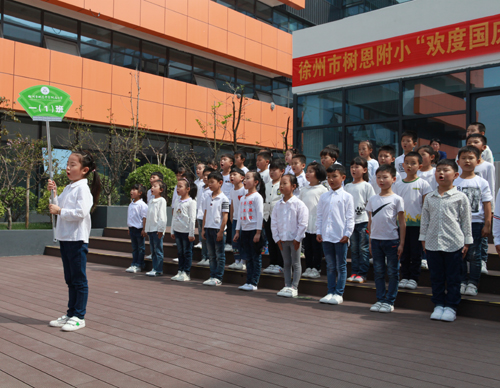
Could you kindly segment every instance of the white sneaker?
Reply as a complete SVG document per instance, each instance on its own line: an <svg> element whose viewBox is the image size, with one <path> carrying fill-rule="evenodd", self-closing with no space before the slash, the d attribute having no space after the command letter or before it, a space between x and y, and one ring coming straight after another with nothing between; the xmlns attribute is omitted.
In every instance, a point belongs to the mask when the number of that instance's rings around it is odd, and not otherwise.
<svg viewBox="0 0 500 388"><path fill-rule="evenodd" d="M319 300L320 303L330 303L330 300L333 298L334 294L327 294L327 295Z"/></svg>
<svg viewBox="0 0 500 388"><path fill-rule="evenodd" d="M488 274L487 265L488 264L484 261L482 261L481 264L481 274Z"/></svg>
<svg viewBox="0 0 500 388"><path fill-rule="evenodd" d="M320 277L320 273L319 272L316 268L312 268L310 272L309 278L318 278Z"/></svg>
<svg viewBox="0 0 500 388"><path fill-rule="evenodd" d="M403 279L399 282L398 287L399 288L406 288L407 285L409 281L408 279Z"/></svg>
<svg viewBox="0 0 500 388"><path fill-rule="evenodd" d="M130 273L135 273L136 271L135 272L136 267L132 265L132 266L129 267L124 271Z"/></svg>
<svg viewBox="0 0 500 388"><path fill-rule="evenodd" d="M206 259L201 261L197 264L204 266L209 266L210 264L209 259Z"/></svg>
<svg viewBox="0 0 500 388"><path fill-rule="evenodd" d="M371 312L379 312L381 307L382 307L382 303L381 302L377 302L371 306L370 309Z"/></svg>
<svg viewBox="0 0 500 388"><path fill-rule="evenodd" d="M335 294L333 296L328 303L333 305L337 305L343 303L343 297L341 295Z"/></svg>
<svg viewBox="0 0 500 388"><path fill-rule="evenodd" d="M369 263L373 265L373 258L370 258L369 261Z"/></svg>
<svg viewBox="0 0 500 388"><path fill-rule="evenodd" d="M235 263L237 262L233 263L228 266L228 269L236 269L237 263Z"/></svg>
<svg viewBox="0 0 500 388"><path fill-rule="evenodd" d="M146 273L146 276L156 277L157 276L163 275L163 273L161 272L156 272L154 269Z"/></svg>
<svg viewBox="0 0 500 388"><path fill-rule="evenodd" d="M202 244L200 241L198 244L194 245L194 247L192 248L197 249L202 249Z"/></svg>
<svg viewBox="0 0 500 388"><path fill-rule="evenodd" d="M302 274L301 277L307 278L308 277L309 277L311 270L311 268L307 268Z"/></svg>
<svg viewBox="0 0 500 388"><path fill-rule="evenodd" d="M66 315L62 315L64 316L58 318L55 320L49 322L49 326L54 327L63 327L67 322L67 321L71 318Z"/></svg>
<svg viewBox="0 0 500 388"><path fill-rule="evenodd" d="M425 259L421 261L421 268L424 269L428 269L428 265L427 260L426 261Z"/></svg>
<svg viewBox="0 0 500 388"><path fill-rule="evenodd" d="M288 291L289 287L285 287L281 289L277 294L277 296L280 296L285 297Z"/></svg>
<svg viewBox="0 0 500 388"><path fill-rule="evenodd" d="M250 285L246 283L243 285L238 287L238 289L243 290L245 289Z"/></svg>
<svg viewBox="0 0 500 388"><path fill-rule="evenodd" d="M274 265L270 265L262 271L264 272L262 273L268 273L270 274L275 272L273 272L274 270L275 265L274 267Z"/></svg>
<svg viewBox="0 0 500 388"><path fill-rule="evenodd" d="M430 317L431 320L441 320L442 316L444 312L444 307L442 306L436 306L433 312Z"/></svg>
<svg viewBox="0 0 500 388"><path fill-rule="evenodd" d="M80 319L76 317L72 317L68 319L68 321L61 328L61 330L66 331L75 331L85 327L85 321L84 319Z"/></svg>
<svg viewBox="0 0 500 388"><path fill-rule="evenodd" d="M177 281L181 282L190 281L191 279L190 280L190 275L189 275L185 272L181 272L181 273L178 278Z"/></svg>
<svg viewBox="0 0 500 388"><path fill-rule="evenodd" d="M240 267L237 269L240 269L244 271L246 271L247 267L246 268L246 264L241 264L241 269Z"/></svg>
<svg viewBox="0 0 500 388"><path fill-rule="evenodd" d="M353 274L347 278L346 281L349 282L353 282L353 281L357 275L355 274Z"/></svg>
<svg viewBox="0 0 500 388"><path fill-rule="evenodd" d="M273 272L270 273L275 274L279 274L283 273L283 271L282 267L278 265L274 265Z"/></svg>
<svg viewBox="0 0 500 388"><path fill-rule="evenodd" d="M240 290L247 291L253 291L253 289L254 285L253 287L251 284L244 284L244 285L239 287Z"/></svg>
<svg viewBox="0 0 500 388"><path fill-rule="evenodd" d="M147 259L151 260L152 258L152 254L149 255L144 258Z"/></svg>
<svg viewBox="0 0 500 388"><path fill-rule="evenodd" d="M254 285L249 285L250 287L248 288L251 288L247 291L254 291L258 290L258 287Z"/></svg>
<svg viewBox="0 0 500 388"><path fill-rule="evenodd" d="M177 258L172 259L173 262L177 262L178 264L179 259Z"/></svg>
<svg viewBox="0 0 500 388"><path fill-rule="evenodd" d="M380 308L379 311L381 313L390 313L394 311L394 306L387 303L382 303Z"/></svg>
<svg viewBox="0 0 500 388"><path fill-rule="evenodd" d="M210 278L208 279L201 284L205 285L209 285L209 283L212 283L213 279L214 278Z"/></svg>
<svg viewBox="0 0 500 388"><path fill-rule="evenodd" d="M232 252L233 249L231 245L230 244L226 244L224 250L227 252Z"/></svg>
<svg viewBox="0 0 500 388"><path fill-rule="evenodd" d="M182 272L180 271L178 271L178 272L175 276L171 277L171 279L169 280L176 281L177 281Z"/></svg>
<svg viewBox="0 0 500 388"><path fill-rule="evenodd" d="M410 289L412 290L416 289L418 284L417 283L415 280L411 279L409 280L408 280L405 287L406 289Z"/></svg>
<svg viewBox="0 0 500 388"><path fill-rule="evenodd" d="M477 285L476 287L473 283L469 283L467 286L466 291L465 289L464 295L472 296L476 296L478 293Z"/></svg>
<svg viewBox="0 0 500 388"><path fill-rule="evenodd" d="M441 321L449 322L453 322L456 318L456 312L450 307L444 307L444 310L441 319Z"/></svg>
<svg viewBox="0 0 500 388"><path fill-rule="evenodd" d="M240 262L241 263L235 263L235 265L234 269L238 270L242 270L247 268Z"/></svg>
<svg viewBox="0 0 500 388"><path fill-rule="evenodd" d="M461 283L460 291L461 295L464 295L466 291L467 287L467 284L465 283Z"/></svg>

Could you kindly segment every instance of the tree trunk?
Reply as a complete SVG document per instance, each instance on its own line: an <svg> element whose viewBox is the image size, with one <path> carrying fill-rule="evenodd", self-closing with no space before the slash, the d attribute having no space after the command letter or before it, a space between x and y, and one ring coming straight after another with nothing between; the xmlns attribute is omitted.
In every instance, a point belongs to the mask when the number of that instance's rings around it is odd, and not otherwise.
<svg viewBox="0 0 500 388"><path fill-rule="evenodd" d="M108 206L112 206L112 193L109 193L108 196Z"/></svg>
<svg viewBox="0 0 500 388"><path fill-rule="evenodd" d="M30 199L30 188L29 190L30 184L30 178L28 174L26 182L26 204L25 223L25 229L29 229L29 217Z"/></svg>
<svg viewBox="0 0 500 388"><path fill-rule="evenodd" d="M8 225L8 230L12 230L12 216L11 207L7 207L7 211Z"/></svg>

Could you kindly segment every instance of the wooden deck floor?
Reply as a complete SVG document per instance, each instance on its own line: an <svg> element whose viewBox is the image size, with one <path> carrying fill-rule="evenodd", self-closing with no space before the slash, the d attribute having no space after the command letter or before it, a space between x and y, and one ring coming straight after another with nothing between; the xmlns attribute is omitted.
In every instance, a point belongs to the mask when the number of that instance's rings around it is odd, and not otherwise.
<svg viewBox="0 0 500 388"><path fill-rule="evenodd" d="M120 268L95 264L88 264L90 294L85 329L70 334L48 326L48 321L64 314L68 295L59 258L47 256L3 257L0 275L0 387L173 387L246 387L250 388L283 387L496 387L500 386L500 323L464 318L451 323L429 321L430 314L400 309L391 314L370 313L366 304L347 302L339 306L320 305L315 297L292 300L275 297L275 291L261 290L254 293L244 293L231 284L211 289L196 281L185 283L172 282L166 277L148 278L143 274L128 275Z"/></svg>

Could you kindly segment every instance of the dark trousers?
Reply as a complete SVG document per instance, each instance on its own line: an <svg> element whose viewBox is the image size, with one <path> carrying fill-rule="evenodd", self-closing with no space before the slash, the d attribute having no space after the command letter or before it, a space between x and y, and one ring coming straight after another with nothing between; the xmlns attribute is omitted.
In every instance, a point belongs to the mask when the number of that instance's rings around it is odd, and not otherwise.
<svg viewBox="0 0 500 388"><path fill-rule="evenodd" d="M64 275L65 281L68 287L69 296L68 305L67 316L72 317L76 316L80 319L84 319L86 313L86 309L88 298L88 283L86 275L86 268L88 248L88 244L81 241L60 241L60 248L63 265Z"/></svg>
<svg viewBox="0 0 500 388"><path fill-rule="evenodd" d="M271 224L271 217L269 217L268 221L264 221L264 226L265 232L268 237L268 246L270 262L270 265L278 265L283 268L283 259L282 254L278 246L272 237Z"/></svg>
<svg viewBox="0 0 500 388"><path fill-rule="evenodd" d="M225 232L226 236L225 242L228 244L231 244L233 233L231 219L230 221L228 217L227 225L226 223L226 228ZM229 217L229 214L228 215Z"/></svg>
<svg viewBox="0 0 500 388"><path fill-rule="evenodd" d="M145 267L144 259L145 251L145 238L141 234L142 228L129 227L129 232L131 240L133 253L133 257L132 266L136 266L142 269Z"/></svg>
<svg viewBox="0 0 500 388"><path fill-rule="evenodd" d="M187 273L185 274L190 274L191 267L192 263L192 259L193 243L189 241L189 233L182 233L174 231L178 255L178 270Z"/></svg>
<svg viewBox="0 0 500 388"><path fill-rule="evenodd" d="M426 250L428 267L429 267L432 290L432 302L437 306L450 307L456 310L461 300L460 288L461 282L462 252L462 248L454 252L434 251Z"/></svg>
<svg viewBox="0 0 500 388"><path fill-rule="evenodd" d="M261 253L261 244L257 244L253 242L254 237L256 233L256 230L249 231L240 231L240 248L241 246L240 256L241 260L246 260L247 272L247 283L252 285L257 286L260 278L262 264Z"/></svg>
<svg viewBox="0 0 500 388"><path fill-rule="evenodd" d="M408 226L406 229L406 234L403 252L400 261L401 275L401 279L414 280L418 282L421 270L422 250L422 245L419 240L420 228L419 226Z"/></svg>
<svg viewBox="0 0 500 388"><path fill-rule="evenodd" d="M322 243L319 243L316 238L318 235L305 232L305 237L302 242L304 249L306 264L306 268L314 268L321 272L321 265L323 254L323 250Z"/></svg>
<svg viewBox="0 0 500 388"><path fill-rule="evenodd" d="M471 283L478 287L481 274L481 260L482 238L481 233L485 223L478 223L474 222L471 226L472 226L472 230L473 244L470 245L465 260L462 261L462 265L461 282L466 284ZM467 261L469 264L469 271L467 265Z"/></svg>

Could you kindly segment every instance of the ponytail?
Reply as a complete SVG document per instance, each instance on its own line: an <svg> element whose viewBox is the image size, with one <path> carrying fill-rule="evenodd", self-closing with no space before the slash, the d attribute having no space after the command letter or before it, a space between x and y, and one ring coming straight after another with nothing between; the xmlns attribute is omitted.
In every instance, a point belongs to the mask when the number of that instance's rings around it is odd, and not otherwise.
<svg viewBox="0 0 500 388"><path fill-rule="evenodd" d="M87 179L91 173L93 173L93 177L91 186L90 190L93 198L93 205L91 211L92 213L99 202L99 198L102 188L101 180L98 173L96 169L97 167L93 157L89 152L85 151L74 151L73 154L79 156L80 161L82 168L89 168L89 170L85 176Z"/></svg>

